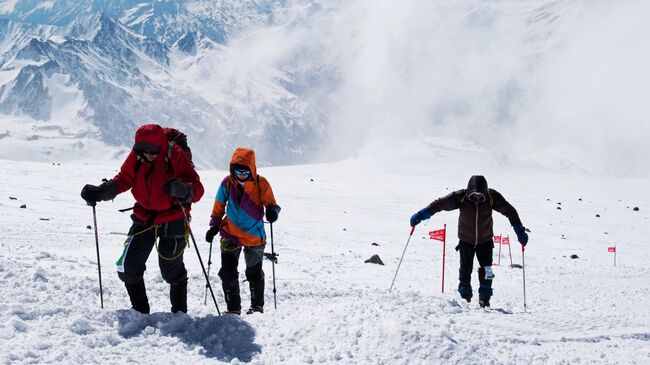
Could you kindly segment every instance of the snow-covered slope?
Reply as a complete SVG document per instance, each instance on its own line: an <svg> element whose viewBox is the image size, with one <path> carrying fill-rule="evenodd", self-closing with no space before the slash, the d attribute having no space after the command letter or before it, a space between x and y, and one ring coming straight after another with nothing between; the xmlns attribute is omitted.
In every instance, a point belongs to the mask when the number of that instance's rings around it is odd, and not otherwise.
<svg viewBox="0 0 650 365"><path fill-rule="evenodd" d="M119 256L130 219L116 210L133 204L129 193L97 206L105 308L100 310L96 258L91 209L78 197L81 186L114 175L118 162L84 164L1 161L0 190L0 279L0 345L3 363L235 363L272 364L321 363L362 364L505 363L556 364L579 363L643 364L650 360L650 298L648 232L650 204L646 191L649 179L605 178L550 171L525 160L510 160L506 166L499 154L467 142L420 138L388 141L362 149L356 157L336 163L259 169L269 179L283 211L274 227L274 247L280 255L276 270L278 309L273 309L271 265L266 261L266 314L238 317L217 315L212 303L203 306L205 285L193 245L184 254L190 277L188 315L169 313L168 287L161 278L153 251L145 276L153 314L144 317L129 310L126 293L114 270L113 261ZM455 292L458 256L455 250L457 212L441 212L415 229L392 292L387 292L409 234L408 217L437 197L464 186L470 174L485 174L490 186L501 192L518 210L523 222L531 231L525 257L527 310L523 308L522 270L509 267L508 247L504 246L496 274L491 310L481 310L476 302L464 303ZM207 193L193 209L192 227L204 262L208 262L208 245L203 240L212 204L212 197L225 171L204 169L199 172ZM445 294L440 292L442 244L428 239L428 231L441 228L445 223L448 229ZM217 274L219 264L217 247L213 250L211 278L221 310L225 307ZM495 212L495 232L514 236L507 219ZM373 254L379 254L386 266L362 263ZM513 263L523 263L519 244L512 245ZM607 247L617 245L617 267ZM246 282L242 282L243 304L249 299Z"/></svg>

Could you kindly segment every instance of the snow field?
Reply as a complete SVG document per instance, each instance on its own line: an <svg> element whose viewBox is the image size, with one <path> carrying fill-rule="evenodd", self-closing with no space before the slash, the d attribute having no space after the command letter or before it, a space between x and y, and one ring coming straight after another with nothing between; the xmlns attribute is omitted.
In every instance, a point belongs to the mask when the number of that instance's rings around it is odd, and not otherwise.
<svg viewBox="0 0 650 365"><path fill-rule="evenodd" d="M120 163L113 161L91 164L0 161L4 173L0 178L1 229L0 250L0 350L3 363L102 363L124 361L139 363L237 363L270 364L286 363L401 364L461 363L480 364L536 364L603 363L642 364L650 361L650 291L647 244L649 200L638 192L648 183L647 179L600 178L538 169L533 174L527 165L504 166L489 155L480 167L447 162L451 154L470 162L473 152L459 147L456 151L428 146L427 157L418 150L399 164L390 157L411 152L400 145L385 150L364 150L354 159L328 164L259 169L268 178L283 209L274 229L275 250L280 254L276 267L278 310L273 309L271 265L266 261L266 304L264 315L218 317L209 297L204 307L205 282L192 245L184 256L189 273L188 314L169 314L168 285L161 279L154 252L150 257L145 279L153 314L144 316L130 310L127 295L112 266L119 255L131 220L117 209L132 205L130 193L97 205L105 309L100 309L94 236L92 229L92 210L78 197L82 185L113 176ZM478 309L477 278L473 275L474 300L467 304L456 294L458 257L454 250L458 212L442 212L416 227L392 291L387 292L409 233L408 218L435 198L463 187L471 174L479 172L517 208L524 224L532 230L526 252L527 311L523 311L522 270L508 267L507 247L502 251L501 266L496 266L492 310ZM199 171L207 194L192 210L192 228L205 264L208 260L208 244L204 242L213 197L225 171ZM441 243L428 239L428 231L441 228L445 222L448 229L445 294L440 293ZM218 248L213 248L211 280L221 311L225 309L218 276ZM495 232L515 236L506 218L495 212ZM246 308L250 295L240 262L242 305ZM607 247L617 243L619 261L615 268ZM362 263L373 254L379 254L386 266ZM520 245L512 244L513 263L521 264Z"/></svg>

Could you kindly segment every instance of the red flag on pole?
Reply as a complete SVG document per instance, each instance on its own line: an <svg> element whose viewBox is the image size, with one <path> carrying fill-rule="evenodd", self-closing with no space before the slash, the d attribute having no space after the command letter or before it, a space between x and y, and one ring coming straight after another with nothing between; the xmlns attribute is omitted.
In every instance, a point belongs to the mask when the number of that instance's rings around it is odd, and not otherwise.
<svg viewBox="0 0 650 365"><path fill-rule="evenodd" d="M609 246L608 248L608 252L613 252L614 254L614 266L616 266L616 256L617 254L616 245L614 246Z"/></svg>
<svg viewBox="0 0 650 365"><path fill-rule="evenodd" d="M494 243L499 243L499 245L502 241L502 236L500 235L495 235L494 237L493 235Z"/></svg>
<svg viewBox="0 0 650 365"><path fill-rule="evenodd" d="M441 230L430 231L429 233L430 237L430 239L437 240L443 242L445 241L445 229L443 229Z"/></svg>
<svg viewBox="0 0 650 365"><path fill-rule="evenodd" d="M512 257L511 248L509 244L509 235L502 237L502 244L504 245L508 245L509 255L511 264L511 268L513 264L512 261Z"/></svg>
<svg viewBox="0 0 650 365"><path fill-rule="evenodd" d="M441 290L443 294L444 292L444 287L445 267L446 245L446 224L445 224L443 229L439 230L431 231L429 233L430 239L441 241L443 244L443 249L442 270L442 279Z"/></svg>

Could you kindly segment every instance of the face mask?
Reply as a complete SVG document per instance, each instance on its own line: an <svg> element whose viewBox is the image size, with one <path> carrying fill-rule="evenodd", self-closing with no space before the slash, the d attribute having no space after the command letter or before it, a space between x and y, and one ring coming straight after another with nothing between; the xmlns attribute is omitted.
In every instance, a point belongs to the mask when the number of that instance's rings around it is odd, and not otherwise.
<svg viewBox="0 0 650 365"><path fill-rule="evenodd" d="M477 203L481 203L486 201L485 197L483 194L476 192L469 194L468 199L472 202Z"/></svg>

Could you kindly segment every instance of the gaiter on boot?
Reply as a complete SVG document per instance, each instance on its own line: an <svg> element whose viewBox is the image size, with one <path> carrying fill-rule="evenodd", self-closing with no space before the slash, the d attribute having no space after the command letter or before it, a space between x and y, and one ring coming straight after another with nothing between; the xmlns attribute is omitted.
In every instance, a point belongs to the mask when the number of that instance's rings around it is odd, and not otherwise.
<svg viewBox="0 0 650 365"><path fill-rule="evenodd" d="M227 307L227 311L236 312L241 311L241 304L240 291L238 279L238 274L235 267L234 271L231 267L222 266L219 272L219 276L222 281L222 286Z"/></svg>
<svg viewBox="0 0 650 365"><path fill-rule="evenodd" d="M147 297L146 292L144 281L140 281L140 282L128 284L126 282L125 284L133 309L141 313L146 314L150 314L150 308Z"/></svg>
<svg viewBox="0 0 650 365"><path fill-rule="evenodd" d="M187 280L185 280L180 283L170 285L170 300L172 305L171 310L172 313L181 312L187 313Z"/></svg>
<svg viewBox="0 0 650 365"><path fill-rule="evenodd" d="M264 273L262 269L262 263L261 261L256 265L246 269L246 274L249 284L251 295L251 307L264 307L264 287L265 289Z"/></svg>

